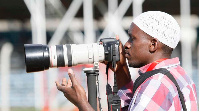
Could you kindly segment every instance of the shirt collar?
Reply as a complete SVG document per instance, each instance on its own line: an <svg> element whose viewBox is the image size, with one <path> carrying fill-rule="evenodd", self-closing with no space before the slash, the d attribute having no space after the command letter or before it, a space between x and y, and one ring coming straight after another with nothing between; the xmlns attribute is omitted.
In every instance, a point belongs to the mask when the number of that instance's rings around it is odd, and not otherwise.
<svg viewBox="0 0 200 112"><path fill-rule="evenodd" d="M175 66L180 65L180 62L178 57L170 59L167 59L157 64L152 70L154 70L160 68L169 68L174 65ZM154 62L150 63L141 67L140 69L139 67L139 73L145 73L150 66L150 65Z"/></svg>

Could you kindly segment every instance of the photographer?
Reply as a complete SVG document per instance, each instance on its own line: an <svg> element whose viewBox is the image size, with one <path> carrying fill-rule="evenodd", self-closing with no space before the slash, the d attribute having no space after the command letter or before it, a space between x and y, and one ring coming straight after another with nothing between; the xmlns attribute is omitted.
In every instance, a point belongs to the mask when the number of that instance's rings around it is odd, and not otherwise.
<svg viewBox="0 0 200 112"><path fill-rule="evenodd" d="M128 32L129 36L129 39L123 47L120 43L120 61L117 63L115 71L112 67L111 69L116 72L117 78L118 90L119 88L118 95L120 96L122 103L122 110L139 111L147 110L150 111L169 111L179 111L183 110L184 104L187 111L196 110L197 112L197 97L195 85L189 76L185 72L181 66L178 58L171 58L172 51L177 45L180 39L180 28L178 24L174 18L168 14L163 12L157 11L151 11L143 13L134 19L132 23ZM56 83L57 88L64 93L65 97L75 105L81 110L94 110L87 101L86 94L83 88L77 81L72 70L70 68L68 71L70 79L68 81L64 78L61 85L57 82ZM180 94L174 82L164 73L157 73L151 74L151 77L146 78L136 89L133 93L133 86L137 84L139 81L137 78L135 82L132 82L131 78L125 58L127 58L129 67L139 68L139 72L140 76L145 75L145 73L150 73L156 69L165 68L172 74L176 81L183 95L183 98L179 98ZM183 99L183 102L180 101Z"/></svg>

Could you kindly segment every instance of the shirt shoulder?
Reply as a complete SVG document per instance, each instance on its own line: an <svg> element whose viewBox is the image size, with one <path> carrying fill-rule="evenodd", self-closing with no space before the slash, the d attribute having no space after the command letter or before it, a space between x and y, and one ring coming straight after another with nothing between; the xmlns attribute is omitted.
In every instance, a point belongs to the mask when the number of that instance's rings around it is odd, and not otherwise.
<svg viewBox="0 0 200 112"><path fill-rule="evenodd" d="M158 73L154 75L145 80L138 88L136 91L135 98L134 102L132 103L135 105L131 105L130 110L147 110L156 111L169 110L170 106L171 107L173 100L173 96L170 91L171 82L166 79L164 74L160 73ZM169 86L166 86L167 85Z"/></svg>
<svg viewBox="0 0 200 112"><path fill-rule="evenodd" d="M150 107L154 105L160 106L158 110L180 110L182 109L182 105L181 105L177 89L174 83L164 74L160 73L157 73L147 79L140 85L136 101L136 104L144 105L142 100L142 96L143 98L145 95L145 99L149 98L149 102L145 109L148 110L152 110ZM171 68L170 67L169 71L173 76L176 80L184 96L186 103L187 101L186 106L188 110L196 110L197 108L197 101L196 88L194 83L191 79L186 73L182 67L178 66L177 67ZM165 105L165 106L163 105L164 103Z"/></svg>

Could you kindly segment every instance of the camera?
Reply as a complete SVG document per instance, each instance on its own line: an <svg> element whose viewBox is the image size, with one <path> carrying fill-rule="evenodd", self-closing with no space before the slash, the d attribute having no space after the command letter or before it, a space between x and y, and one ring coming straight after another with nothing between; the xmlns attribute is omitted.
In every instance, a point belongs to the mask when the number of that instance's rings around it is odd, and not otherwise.
<svg viewBox="0 0 200 112"><path fill-rule="evenodd" d="M43 71L49 69L49 67L63 67L67 66L69 67L74 66L80 64L91 64L95 62L102 62L104 61L111 62L115 61L116 62L120 60L119 49L119 41L114 38L102 38L104 39L100 39L99 43L87 44L74 44L56 45L48 47L47 45L37 44L25 44L24 46L25 58L26 72L32 72Z"/></svg>

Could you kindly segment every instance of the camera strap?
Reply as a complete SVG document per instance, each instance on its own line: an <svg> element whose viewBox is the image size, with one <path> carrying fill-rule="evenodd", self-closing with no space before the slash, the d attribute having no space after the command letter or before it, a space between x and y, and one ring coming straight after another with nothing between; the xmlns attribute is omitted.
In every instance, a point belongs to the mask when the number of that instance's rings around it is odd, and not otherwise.
<svg viewBox="0 0 200 112"><path fill-rule="evenodd" d="M186 111L187 111L187 110L184 99L183 93L181 91L179 86L177 82L171 73L165 68L159 68L161 69L157 69L150 71L149 71L145 73L140 73L140 76L138 77L134 83L133 90L133 95L137 89L145 80L154 75L158 73L161 73L165 75L174 83L177 88L177 89L179 96L182 106L183 110Z"/></svg>
<svg viewBox="0 0 200 112"><path fill-rule="evenodd" d="M121 102L120 98L117 94L118 90L117 88L116 75L114 71L114 81L113 92L112 89L109 83L108 82L108 74L109 64L107 64L106 68L107 80L106 91L107 97L108 107L108 111L120 111L121 109Z"/></svg>

